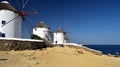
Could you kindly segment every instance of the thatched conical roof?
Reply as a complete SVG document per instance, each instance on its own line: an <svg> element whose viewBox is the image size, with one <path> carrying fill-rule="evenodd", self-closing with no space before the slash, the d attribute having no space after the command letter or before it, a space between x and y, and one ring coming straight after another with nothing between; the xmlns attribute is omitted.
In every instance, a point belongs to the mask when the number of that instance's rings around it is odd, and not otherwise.
<svg viewBox="0 0 120 67"><path fill-rule="evenodd" d="M2 1L0 4L0 10L9 10L14 12L17 13L17 10L13 7L6 1Z"/></svg>
<svg viewBox="0 0 120 67"><path fill-rule="evenodd" d="M35 28L39 27L40 28L48 28L44 23L43 21L39 22L35 27Z"/></svg>
<svg viewBox="0 0 120 67"><path fill-rule="evenodd" d="M58 28L55 32L56 33L65 33L60 29L62 28Z"/></svg>

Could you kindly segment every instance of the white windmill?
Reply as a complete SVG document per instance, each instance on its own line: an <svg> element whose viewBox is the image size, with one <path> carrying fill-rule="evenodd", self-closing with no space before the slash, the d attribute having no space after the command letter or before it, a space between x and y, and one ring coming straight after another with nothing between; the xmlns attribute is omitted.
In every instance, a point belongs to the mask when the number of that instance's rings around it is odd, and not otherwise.
<svg viewBox="0 0 120 67"><path fill-rule="evenodd" d="M20 38L21 36L21 18L17 12L17 10L10 5L7 1L2 1L0 4L0 37L16 38Z"/></svg>
<svg viewBox="0 0 120 67"><path fill-rule="evenodd" d="M59 28L54 32L53 38L54 36L54 44L62 44L66 43L65 36L65 32L63 31Z"/></svg>
<svg viewBox="0 0 120 67"><path fill-rule="evenodd" d="M51 42L50 32L49 28L45 25L43 21L42 21L36 25L33 29L33 34L37 35L42 38L50 42Z"/></svg>
<svg viewBox="0 0 120 67"><path fill-rule="evenodd" d="M36 14L36 12L24 12L24 9L29 0L28 0L24 3L23 4L22 9L20 11L11 6L7 1L2 1L0 4L0 37L11 38L21 38L21 23L23 18L24 20L24 16L28 15L29 14Z"/></svg>

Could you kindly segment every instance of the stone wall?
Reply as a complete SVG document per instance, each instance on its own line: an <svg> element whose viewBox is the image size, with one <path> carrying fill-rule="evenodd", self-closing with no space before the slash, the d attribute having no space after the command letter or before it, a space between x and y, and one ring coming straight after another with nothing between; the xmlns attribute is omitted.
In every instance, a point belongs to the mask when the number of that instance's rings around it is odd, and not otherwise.
<svg viewBox="0 0 120 67"><path fill-rule="evenodd" d="M38 49L46 48L46 46L44 42L38 42L30 41L26 41L12 40L0 40L0 50L4 50L4 51L8 50L6 51L11 50L20 50L31 49L29 50Z"/></svg>

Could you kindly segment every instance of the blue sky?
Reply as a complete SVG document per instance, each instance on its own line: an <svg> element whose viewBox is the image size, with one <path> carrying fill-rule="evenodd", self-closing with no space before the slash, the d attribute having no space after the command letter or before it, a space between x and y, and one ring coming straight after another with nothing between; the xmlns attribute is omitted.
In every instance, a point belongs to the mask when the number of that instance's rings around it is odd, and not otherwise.
<svg viewBox="0 0 120 67"><path fill-rule="evenodd" d="M30 0L26 6L25 9L25 11L36 11L40 14L34 15L30 15L26 16L26 20L23 22L28 22L33 26L37 24L38 22L43 21L44 21L46 25L50 27L52 32L54 32L56 29L61 27L63 29L68 32L68 37L69 37L71 42L75 42L89 44L120 44L120 0L35 0ZM9 1L15 6L16 6L14 0L7 0ZM30 33L32 32L32 27L29 27ZM25 36L27 36L26 34Z"/></svg>

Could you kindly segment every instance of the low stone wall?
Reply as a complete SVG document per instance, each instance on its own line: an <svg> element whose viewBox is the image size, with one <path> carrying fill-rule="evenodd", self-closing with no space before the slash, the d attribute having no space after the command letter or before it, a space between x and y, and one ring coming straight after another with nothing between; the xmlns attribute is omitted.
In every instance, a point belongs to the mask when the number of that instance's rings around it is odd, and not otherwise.
<svg viewBox="0 0 120 67"><path fill-rule="evenodd" d="M20 50L31 49L29 50L36 49L41 49L46 47L46 46L44 42L38 42L30 41L26 41L12 40L1 40L0 38L0 50L8 51L9 50Z"/></svg>

